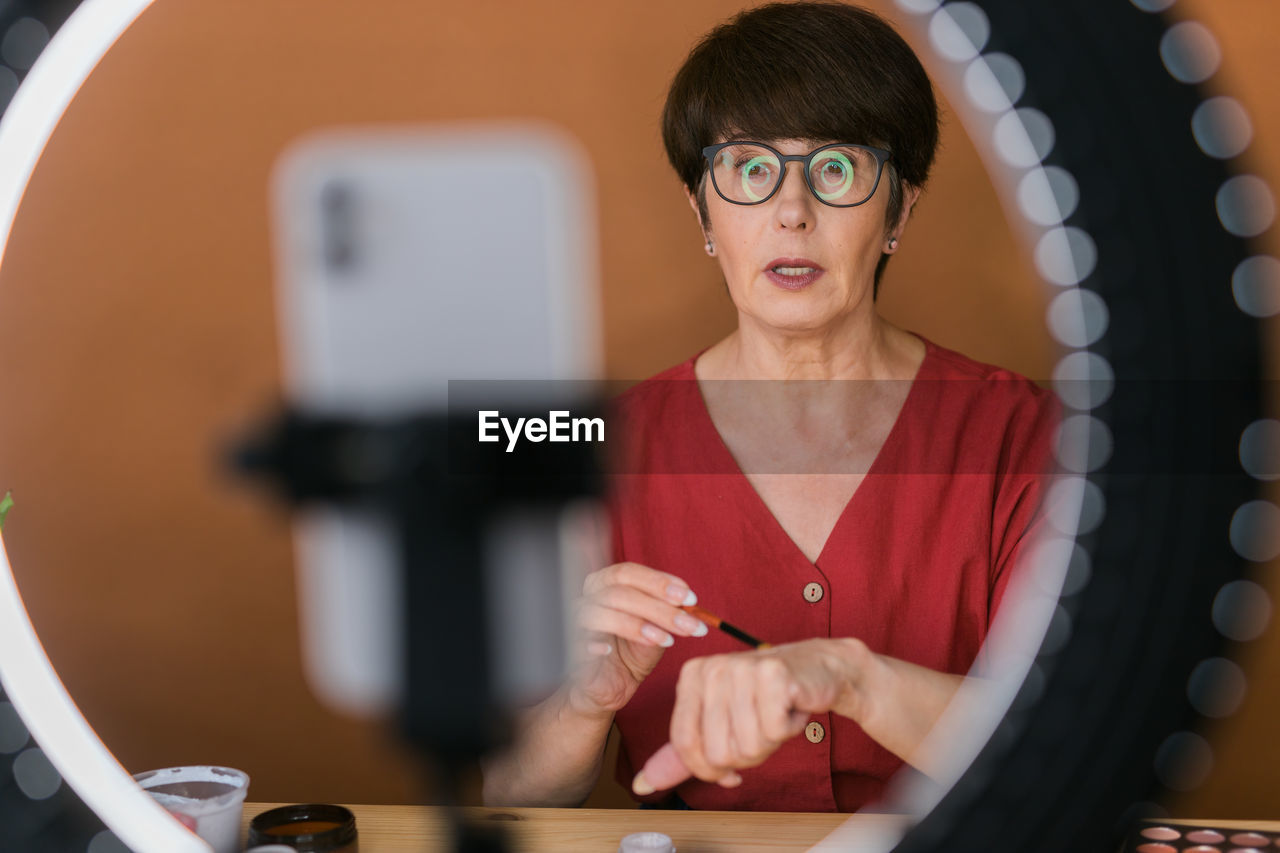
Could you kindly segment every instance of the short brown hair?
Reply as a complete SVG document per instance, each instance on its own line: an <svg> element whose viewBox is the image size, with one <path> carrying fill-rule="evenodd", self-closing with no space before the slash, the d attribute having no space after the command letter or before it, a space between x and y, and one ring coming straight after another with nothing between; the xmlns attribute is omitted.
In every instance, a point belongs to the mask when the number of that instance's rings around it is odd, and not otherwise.
<svg viewBox="0 0 1280 853"><path fill-rule="evenodd" d="M886 167L890 194L886 228L900 216L903 197L900 182L923 188L933 162L939 138L938 110L931 83L914 52L889 24L867 9L835 2L772 3L743 12L708 33L691 52L672 82L662 115L663 140L670 163L686 187L697 195L704 223L707 217L702 148L738 133L758 140L805 139L864 143L886 148L893 153ZM876 291L889 255L882 255L875 274Z"/></svg>

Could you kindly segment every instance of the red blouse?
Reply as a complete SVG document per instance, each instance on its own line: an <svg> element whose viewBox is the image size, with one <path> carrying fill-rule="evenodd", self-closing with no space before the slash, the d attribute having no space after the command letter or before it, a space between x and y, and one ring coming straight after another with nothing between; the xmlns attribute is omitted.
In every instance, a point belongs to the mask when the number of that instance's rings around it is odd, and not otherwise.
<svg viewBox="0 0 1280 853"><path fill-rule="evenodd" d="M634 561L686 579L705 608L774 645L816 637L859 637L874 651L948 673L966 673L975 658L1010 575L1009 569L1028 533L1045 483L1057 410L1053 396L1015 373L975 361L926 341L926 354L898 417L871 468L838 519L816 562L809 561L777 522L736 463L711 420L694 374L695 357L628 390L618 401L629 468L614 477L610 507L615 561ZM880 796L889 778L904 762L869 738L854 721L828 713L812 717L823 727L820 738L796 737L779 748L762 766L742 771L743 784L734 790L692 779L676 789L691 808L852 812ZM744 645L715 630L702 639L679 638L615 720L623 739L616 774L625 788L650 755L667 741L676 680L683 662L695 656L745 650Z"/></svg>

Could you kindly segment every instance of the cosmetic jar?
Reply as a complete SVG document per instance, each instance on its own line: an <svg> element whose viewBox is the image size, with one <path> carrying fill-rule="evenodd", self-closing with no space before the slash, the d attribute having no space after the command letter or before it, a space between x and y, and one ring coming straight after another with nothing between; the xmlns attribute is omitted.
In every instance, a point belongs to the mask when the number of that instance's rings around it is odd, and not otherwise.
<svg viewBox="0 0 1280 853"><path fill-rule="evenodd" d="M255 816L249 825L248 847L263 845L285 845L300 853L358 853L358 837L355 818L351 811L341 806L326 804L299 804L275 808Z"/></svg>

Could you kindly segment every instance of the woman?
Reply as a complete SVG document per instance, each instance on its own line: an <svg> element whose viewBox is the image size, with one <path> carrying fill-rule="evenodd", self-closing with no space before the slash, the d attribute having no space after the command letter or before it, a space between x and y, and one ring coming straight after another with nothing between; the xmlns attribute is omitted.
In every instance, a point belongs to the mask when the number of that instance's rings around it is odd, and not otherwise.
<svg viewBox="0 0 1280 853"><path fill-rule="evenodd" d="M876 287L929 173L939 133L931 82L906 44L878 17L850 5L798 3L765 6L745 13L707 35L676 75L663 113L664 142L736 308L739 326L727 338L623 395L619 412L627 425L626 460L612 499L614 563L588 577L577 614L591 659L557 695L528 713L521 746L486 767L485 792L489 803L563 805L581 803L597 781L607 732L616 721L622 739L618 775L645 802L710 809L853 810L876 798L904 761L931 770L919 746L974 660L1034 520L1053 424L1051 399L1024 378L965 358L889 324L875 312ZM681 610L695 601L774 645L753 651Z"/></svg>

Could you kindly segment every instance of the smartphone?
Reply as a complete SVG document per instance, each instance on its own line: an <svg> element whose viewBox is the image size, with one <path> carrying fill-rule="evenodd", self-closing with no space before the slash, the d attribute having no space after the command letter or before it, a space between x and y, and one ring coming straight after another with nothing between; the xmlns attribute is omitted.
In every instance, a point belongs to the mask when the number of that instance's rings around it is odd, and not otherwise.
<svg viewBox="0 0 1280 853"><path fill-rule="evenodd" d="M375 419L446 411L450 380L596 380L602 370L595 227L588 159L569 135L541 124L500 123L399 128L341 128L312 134L287 148L276 165L272 186L275 271L284 389L287 403L303 413ZM405 616L396 542L388 520L367 509L333 508L305 512L296 522L297 573L304 661L309 682L324 702L345 713L366 716L392 711L403 694ZM505 517L492 524L494 618L506 633L492 638L502 692L515 696L533 691L564 663L564 622L529 615L559 607L566 589L574 587L560 560L562 527L556 518ZM519 595L499 576L504 572L519 584Z"/></svg>

